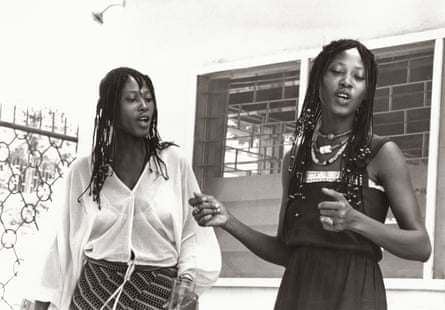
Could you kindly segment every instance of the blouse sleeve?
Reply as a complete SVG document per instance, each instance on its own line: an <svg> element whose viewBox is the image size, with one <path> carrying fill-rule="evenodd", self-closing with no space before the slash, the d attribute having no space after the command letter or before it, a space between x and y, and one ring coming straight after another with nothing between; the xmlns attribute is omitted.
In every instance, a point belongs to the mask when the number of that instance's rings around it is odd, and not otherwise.
<svg viewBox="0 0 445 310"><path fill-rule="evenodd" d="M181 173L182 181L183 227L180 254L178 264L178 274L181 275L187 273L193 277L197 287L197 294L201 293L204 289L214 284L219 275L221 267L221 252L213 228L209 227L201 227L195 221L192 215L192 209L188 201L193 197L194 193L199 193L200 189L192 169L186 160L182 157L181 164Z"/></svg>
<svg viewBox="0 0 445 310"><path fill-rule="evenodd" d="M70 172L55 188L55 197L52 206L40 224L41 229L33 238L28 247L23 271L27 289L25 293L25 298L32 300L37 300L46 302L50 302L50 309L59 309L62 302L62 296L64 289L66 274L65 270L69 270L70 259L68 242L69 222L68 206L65 202L66 198L66 191L70 183Z"/></svg>

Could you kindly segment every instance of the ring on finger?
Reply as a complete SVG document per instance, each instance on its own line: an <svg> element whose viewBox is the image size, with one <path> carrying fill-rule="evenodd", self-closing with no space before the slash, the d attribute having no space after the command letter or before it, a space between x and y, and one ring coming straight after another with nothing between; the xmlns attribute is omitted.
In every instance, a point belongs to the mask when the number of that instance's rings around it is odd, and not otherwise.
<svg viewBox="0 0 445 310"><path fill-rule="evenodd" d="M332 226L334 225L334 221L331 217L325 216L321 216L320 220L324 223L328 225Z"/></svg>
<svg viewBox="0 0 445 310"><path fill-rule="evenodd" d="M215 205L215 211L218 212L222 209L221 208L220 203L216 202Z"/></svg>

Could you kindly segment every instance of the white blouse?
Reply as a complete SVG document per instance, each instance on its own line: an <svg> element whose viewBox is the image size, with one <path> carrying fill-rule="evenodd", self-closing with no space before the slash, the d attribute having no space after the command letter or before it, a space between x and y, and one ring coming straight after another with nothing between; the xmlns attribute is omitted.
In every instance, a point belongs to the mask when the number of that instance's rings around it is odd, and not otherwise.
<svg viewBox="0 0 445 310"><path fill-rule="evenodd" d="M84 194L78 203L78 198L88 185L91 173L90 158L84 157L76 160L65 179L66 183L66 194L60 209L62 219L58 228L56 239L48 252L38 288L33 289L33 299L49 301L58 309L68 309L72 294L86 256L96 259L103 259L111 261L128 262L133 251L135 264L158 266L177 266L179 275L186 272L192 274L198 287L198 293L215 282L219 274L221 266L220 250L213 229L208 227L204 228L197 225L191 214L192 209L188 201L199 188L191 167L178 147L172 146L160 152L160 156L167 166L168 181L157 173L152 159L145 167L133 189L125 185L114 172L107 178L101 191L101 211L88 193Z"/></svg>

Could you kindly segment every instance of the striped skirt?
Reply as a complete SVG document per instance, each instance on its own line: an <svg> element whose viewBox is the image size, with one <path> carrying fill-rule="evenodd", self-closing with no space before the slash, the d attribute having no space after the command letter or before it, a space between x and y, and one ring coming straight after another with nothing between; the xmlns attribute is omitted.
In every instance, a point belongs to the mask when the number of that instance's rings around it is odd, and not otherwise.
<svg viewBox="0 0 445 310"><path fill-rule="evenodd" d="M161 310L166 303L171 291L173 279L177 276L177 271L176 267L159 267L136 265L131 265L124 263L112 262L87 258L73 294L70 309L87 310L112 309L116 302L116 309L155 310Z"/></svg>

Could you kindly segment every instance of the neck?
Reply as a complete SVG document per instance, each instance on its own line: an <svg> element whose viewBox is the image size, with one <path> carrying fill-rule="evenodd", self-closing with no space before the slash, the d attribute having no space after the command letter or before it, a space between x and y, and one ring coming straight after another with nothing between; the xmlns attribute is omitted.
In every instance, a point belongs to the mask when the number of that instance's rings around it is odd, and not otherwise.
<svg viewBox="0 0 445 310"><path fill-rule="evenodd" d="M353 118L349 117L350 118L340 118L334 117L327 115L322 114L321 119L321 123L319 129L320 132L324 134L333 134L335 135L343 133L348 131L352 129L353 122Z"/></svg>
<svg viewBox="0 0 445 310"><path fill-rule="evenodd" d="M113 167L122 166L126 164L145 164L146 156L147 155L146 142L144 138L136 137L125 133L120 130L117 130L115 138L115 144L113 156Z"/></svg>

